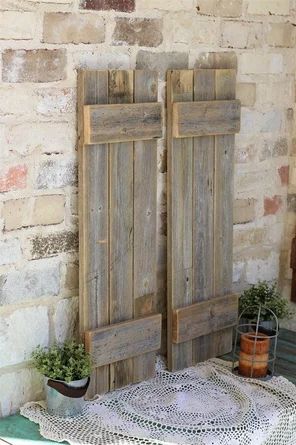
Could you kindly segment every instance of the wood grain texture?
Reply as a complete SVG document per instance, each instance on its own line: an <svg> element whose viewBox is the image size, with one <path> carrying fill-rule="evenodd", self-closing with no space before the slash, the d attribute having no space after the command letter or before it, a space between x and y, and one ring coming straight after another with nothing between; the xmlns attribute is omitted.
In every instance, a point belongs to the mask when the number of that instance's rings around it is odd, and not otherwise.
<svg viewBox="0 0 296 445"><path fill-rule="evenodd" d="M151 316L130 321L115 324L99 329L86 332L85 336L86 340L86 345L88 350L92 356L95 366L101 366L113 363L118 362L148 353L159 349L161 342L161 315L157 314Z"/></svg>
<svg viewBox="0 0 296 445"><path fill-rule="evenodd" d="M162 137L162 107L160 103L139 103L129 104L84 106L84 117L85 121L84 128L84 136L86 144L94 144L110 142L119 142L141 140L147 140Z"/></svg>
<svg viewBox="0 0 296 445"><path fill-rule="evenodd" d="M173 343L181 343L222 330L226 328L233 327L237 322L238 295L227 295L225 296L216 298L198 303L173 311Z"/></svg>
<svg viewBox="0 0 296 445"><path fill-rule="evenodd" d="M215 285L214 290L215 296L220 296L231 293L232 286L233 266L233 207L234 193L233 188L234 166L235 135L224 135L222 136L216 136L215 143L215 197L214 206L215 210L214 217L215 248L214 257ZM235 98L236 92L236 74L233 69L216 70L216 100L230 100ZM221 355L231 351L233 330L231 328L221 332L221 335L216 334L217 354Z"/></svg>
<svg viewBox="0 0 296 445"><path fill-rule="evenodd" d="M194 137L200 136L232 134L239 132L240 128L240 100L217 101L198 101L190 103L182 102L173 104L173 135L175 138Z"/></svg>
<svg viewBox="0 0 296 445"><path fill-rule="evenodd" d="M215 142L214 136L194 137L194 156L193 167L194 171L193 180L193 302L200 302L214 297L214 275L213 271L214 259L214 233L213 229L214 223L214 164ZM215 70L194 70L194 101L211 101L215 100ZM195 363L206 360L213 343L213 335L205 335L193 340L193 363Z"/></svg>
<svg viewBox="0 0 296 445"><path fill-rule="evenodd" d="M108 103L108 74L104 71L80 71L78 75L78 121L79 143L79 256L80 263L79 274L79 294L80 330L82 337L86 330L99 327L109 323L108 274L108 152L106 145L98 145L90 147L85 146L83 138L83 106L100 103ZM105 366L95 370L92 374L91 383L88 393L88 397L92 397L97 393L103 393L109 390L109 367ZM97 176L96 171L100 170L101 174Z"/></svg>
<svg viewBox="0 0 296 445"><path fill-rule="evenodd" d="M86 145L85 134L84 106L89 110L98 105L115 109L134 106L138 109L147 110L146 104L150 110L158 110L157 126L161 127L159 104L156 103L158 87L156 73L143 71L92 71L81 71L79 75L79 123L80 219L80 329L82 336L87 330L88 348L92 347L91 342L95 329L101 328L105 331L108 326L156 313L157 308L156 295L156 205L157 143L155 139L134 142ZM108 364L104 360L104 366L99 366L93 374L91 394L100 393L140 380L153 377L155 368L155 352L142 346L143 354L134 358L123 359L118 353L118 360ZM108 119L103 127L113 126Z"/></svg>
<svg viewBox="0 0 296 445"><path fill-rule="evenodd" d="M178 345L172 343L172 310L192 304L192 177L193 143L192 139L172 139L172 106L175 101L189 102L193 100L193 72L188 70L168 71L168 101L167 105L168 113L168 188L168 304L168 361L170 370L181 369L192 365L192 341Z"/></svg>
<svg viewBox="0 0 296 445"><path fill-rule="evenodd" d="M133 191L133 177L134 173L133 158L133 143L129 142L109 144L110 160L109 166L110 188L110 204L109 208L110 230L110 302L110 324L132 319L133 315ZM133 103L133 71L109 71L109 103ZM114 389L125 385L133 380L133 359L129 359L110 365L110 388Z"/></svg>
<svg viewBox="0 0 296 445"><path fill-rule="evenodd" d="M219 128L219 132L239 130L240 106L235 99L235 71L230 69L217 70L209 69L200 69L187 72L187 76L192 78L190 97L183 100L182 95L177 93L188 87L177 71L171 71L168 76L168 320L168 352L170 369L180 369L194 363L227 353L231 347L232 331L228 326L232 326L237 314L237 300L233 300L229 297L229 315L231 323L227 321L227 309L225 310L226 324L222 319L212 323L211 330L204 320L204 333L199 329L196 337L192 334L194 328L190 326L186 328L192 333L188 336L184 335L178 344L173 343L174 318L177 311L181 311L188 306L192 309L192 304L197 303L199 310L209 307L217 297L231 294L232 274L232 251L233 165L234 135L213 136L215 132L209 123L214 116L215 126L222 124ZM180 123L178 113L182 109L188 111L188 116L183 119L183 126L199 128L208 126L200 132L188 131L188 135L202 134L203 136L183 138L176 138L173 127L173 114L175 109L175 126ZM228 124L225 118L231 112L236 125ZM187 265L186 274L179 274L183 264ZM197 110L200 116L193 118L193 110ZM189 143L191 147L191 154L187 153ZM186 219L186 233L182 232ZM197 312L194 319L199 320ZM186 159L181 158L186 152ZM191 261L189 251L191 246ZM176 149L181 146L181 150Z"/></svg>
<svg viewBox="0 0 296 445"><path fill-rule="evenodd" d="M134 299L134 318L145 316L156 312L156 295L157 291L156 274L157 263L156 244L156 224L157 218L156 214L157 204L157 140L146 140L134 142L134 270L133 283L134 287L133 291ZM135 103L139 102L152 103L157 101L158 89L158 72L138 70L134 72L134 99ZM134 359L134 374L133 378L134 382L145 380L152 377L155 373L155 369L156 351L139 356ZM157 123L161 124L161 119L159 115Z"/></svg>

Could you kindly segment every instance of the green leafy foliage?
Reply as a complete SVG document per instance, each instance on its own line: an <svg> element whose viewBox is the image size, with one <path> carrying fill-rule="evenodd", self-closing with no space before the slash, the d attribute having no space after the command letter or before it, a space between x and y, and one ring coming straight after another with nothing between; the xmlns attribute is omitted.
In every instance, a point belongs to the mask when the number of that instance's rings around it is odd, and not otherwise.
<svg viewBox="0 0 296 445"><path fill-rule="evenodd" d="M257 318L259 306L262 306L261 318L264 320L270 320L272 317L270 313L266 308L271 309L278 318L279 319L289 318L293 315L289 309L288 301L283 298L276 288L276 283L269 284L267 281L259 281L256 285L252 285L249 289L245 290L240 297L239 302L239 312L246 311L242 317L252 320Z"/></svg>
<svg viewBox="0 0 296 445"><path fill-rule="evenodd" d="M70 341L62 345L55 345L49 348L43 348L39 346L33 353L32 356L33 364L40 373L51 379L55 379L69 382L82 379L88 377L91 372L91 360L90 355L86 352L83 344L78 344L74 341Z"/></svg>

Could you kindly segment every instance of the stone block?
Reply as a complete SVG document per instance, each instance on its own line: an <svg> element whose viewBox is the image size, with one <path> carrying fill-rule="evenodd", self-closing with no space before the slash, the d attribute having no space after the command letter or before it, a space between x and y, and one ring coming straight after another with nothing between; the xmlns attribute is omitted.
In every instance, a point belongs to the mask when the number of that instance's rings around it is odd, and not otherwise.
<svg viewBox="0 0 296 445"><path fill-rule="evenodd" d="M36 111L43 115L50 115L64 113L72 113L76 112L76 91L72 88L65 88L61 89L55 88L47 88L45 89L41 89L36 92L37 100Z"/></svg>
<svg viewBox="0 0 296 445"><path fill-rule="evenodd" d="M42 297L55 296L59 294L60 288L60 267L59 263L46 260L42 262L42 260L29 263L20 270L12 271L4 275L0 276L0 306L11 304L19 304L28 301L35 300Z"/></svg>
<svg viewBox="0 0 296 445"><path fill-rule="evenodd" d="M285 165L278 168L278 173L281 181L281 185L283 186L287 186L289 183L289 166L287 165Z"/></svg>
<svg viewBox="0 0 296 445"><path fill-rule="evenodd" d="M247 11L249 14L262 15L267 15L265 16L274 15L289 15L290 11L290 0L248 0L248 6Z"/></svg>
<svg viewBox="0 0 296 445"><path fill-rule="evenodd" d="M74 297L75 298L64 299L58 302L55 308L53 316L53 320L55 332L55 342L62 343L77 336L78 330L78 298Z"/></svg>
<svg viewBox="0 0 296 445"><path fill-rule="evenodd" d="M104 20L102 17L95 14L85 14L63 13L46 13L44 17L43 32L43 41L47 43L59 44L60 43L72 43L77 44L81 43L88 44L102 43L105 39L105 25Z"/></svg>
<svg viewBox="0 0 296 445"><path fill-rule="evenodd" d="M233 267L233 283L237 283L242 280L243 280L245 269L245 263L243 262L234 262Z"/></svg>
<svg viewBox="0 0 296 445"><path fill-rule="evenodd" d="M34 198L28 198L8 200L3 203L3 209L2 213L4 221L4 229L7 231L38 225L43 225L58 224L64 221L65 208L65 195L44 195Z"/></svg>
<svg viewBox="0 0 296 445"><path fill-rule="evenodd" d="M33 39L36 31L37 19L37 15L31 12L23 11L4 11L0 13L0 39L9 40L28 40Z"/></svg>
<svg viewBox="0 0 296 445"><path fill-rule="evenodd" d="M60 253L78 251L78 234L71 232L64 231L59 233L54 233L42 236L43 235L38 235L34 236L31 240L31 254L33 259L35 259L47 257L54 256Z"/></svg>
<svg viewBox="0 0 296 445"><path fill-rule="evenodd" d="M141 50L137 53L136 66L137 69L145 69L156 70L160 72L163 77L168 69L188 69L188 62L189 58L187 53L179 52L163 52L157 53Z"/></svg>
<svg viewBox="0 0 296 445"><path fill-rule="evenodd" d="M280 74L283 70L283 54L251 53L243 53L240 57L239 63L239 67L242 74Z"/></svg>
<svg viewBox="0 0 296 445"><path fill-rule="evenodd" d="M158 19L138 18L132 18L120 17L116 19L115 27L113 35L113 43L117 44L136 45L147 47L156 47L160 45L163 40L162 29L162 20Z"/></svg>
<svg viewBox="0 0 296 445"><path fill-rule="evenodd" d="M44 386L44 381L43 376L34 369L27 368L22 370L11 371L0 376L0 385L1 389L0 398L0 417L10 416L18 412L19 408L28 402L43 400L44 396L43 392Z"/></svg>
<svg viewBox="0 0 296 445"><path fill-rule="evenodd" d="M22 255L22 253L19 239L13 238L12 239L8 239L0 241L0 266L5 265L13 264L17 262L21 259Z"/></svg>
<svg viewBox="0 0 296 445"><path fill-rule="evenodd" d="M117 47L99 48L91 51L89 50L79 51L77 50L72 52L72 59L73 67L76 69L82 68L83 69L132 69L132 64L131 59L128 48L120 46L121 47Z"/></svg>
<svg viewBox="0 0 296 445"><path fill-rule="evenodd" d="M238 82L236 91L237 99L241 100L241 105L245 107L252 107L255 105L256 99L256 84L254 83L250 83L247 82L243 83L239 83Z"/></svg>
<svg viewBox="0 0 296 445"><path fill-rule="evenodd" d="M263 34L263 27L262 23L258 22L251 22L229 21L224 21L221 26L222 38L221 46L227 48L240 48L238 49L256 48L262 46Z"/></svg>
<svg viewBox="0 0 296 445"><path fill-rule="evenodd" d="M238 17L242 15L242 0L198 0L196 8L198 14L218 16L219 17Z"/></svg>
<svg viewBox="0 0 296 445"><path fill-rule="evenodd" d="M241 134L244 135L263 133L271 133L280 132L282 128L283 122L283 115L281 110L272 109L265 112L258 112L260 111L244 108L242 108L241 117Z"/></svg>
<svg viewBox="0 0 296 445"><path fill-rule="evenodd" d="M112 10L129 13L134 11L135 9L135 0L81 0L81 7L85 9L98 10Z"/></svg>
<svg viewBox="0 0 296 445"><path fill-rule="evenodd" d="M19 364L30 359L32 353L38 345L43 346L48 346L49 338L49 328L48 309L44 306L32 306L34 307L21 308L8 315L2 315L0 318L0 336L1 340L0 345L1 367Z"/></svg>
<svg viewBox="0 0 296 445"><path fill-rule="evenodd" d="M264 82L264 81L257 84L257 102L263 105L265 104L278 106L280 104L284 106L291 106L293 98L295 94L294 79L290 77L286 77L286 78L279 81L273 82L272 81Z"/></svg>
<svg viewBox="0 0 296 445"><path fill-rule="evenodd" d="M193 11L195 4L195 0L172 0L160 2L159 0L136 0L136 10L140 12L145 11L150 11L154 9L158 10L173 11L183 11L188 10Z"/></svg>
<svg viewBox="0 0 296 445"><path fill-rule="evenodd" d="M28 169L26 165L16 165L5 170L0 173L0 193L7 192L13 190L22 189L26 188L27 182L27 177Z"/></svg>
<svg viewBox="0 0 296 445"><path fill-rule="evenodd" d="M259 247L264 241L265 229L261 228L257 228L247 229L244 228L243 230L234 230L234 249L238 251L244 248L248 248L249 247L258 245Z"/></svg>
<svg viewBox="0 0 296 445"><path fill-rule="evenodd" d="M168 45L177 44L181 44L189 46L204 44L208 46L212 45L217 46L218 42L220 30L220 25L217 19L210 19L194 18L190 12L178 12L176 13L168 13L164 19L164 30L165 42L168 42Z"/></svg>
<svg viewBox="0 0 296 445"><path fill-rule="evenodd" d="M65 288L69 290L77 290L79 286L79 270L78 263L70 263L66 265L65 284Z"/></svg>
<svg viewBox="0 0 296 445"><path fill-rule="evenodd" d="M260 160L262 161L272 157L276 157L287 156L288 154L288 143L287 138L283 137L281 137L277 139L266 140L264 143L262 150L260 154Z"/></svg>
<svg viewBox="0 0 296 445"><path fill-rule="evenodd" d="M53 160L50 159L41 164L37 178L36 185L38 189L55 188L60 188L68 186L72 186L77 185L77 167L76 163L72 160L65 159Z"/></svg>
<svg viewBox="0 0 296 445"><path fill-rule="evenodd" d="M17 153L22 156L30 154L34 152L38 153L42 153L47 155L52 154L59 154L67 152L72 152L75 150L76 140L76 130L73 124L65 122L45 122L33 121L25 123L15 124L9 127L7 133L7 143L10 150ZM52 104L53 109L58 104L63 102L63 99L58 99L54 105L54 97L47 104L48 112ZM43 112L45 109L42 104Z"/></svg>
<svg viewBox="0 0 296 445"><path fill-rule="evenodd" d="M268 254L268 252L262 259L262 248L261 253L257 253L246 261L246 279L249 284L256 284L260 280L272 281L278 278L279 268L279 253L273 251Z"/></svg>
<svg viewBox="0 0 296 445"><path fill-rule="evenodd" d="M41 82L52 82L66 79L66 68L67 58L65 49L39 49L29 50L19 49L15 50L9 49L2 52L2 64L3 68L2 73L2 81L14 83L23 82L32 82L36 83Z"/></svg>
<svg viewBox="0 0 296 445"><path fill-rule="evenodd" d="M235 163L239 164L243 164L251 162L255 160L257 155L258 150L256 145L255 142L244 142L238 143L237 141L235 148Z"/></svg>
<svg viewBox="0 0 296 445"><path fill-rule="evenodd" d="M281 196L277 195L272 196L274 197L265 197L264 200L264 216L273 215L277 213L282 206L283 201Z"/></svg>
<svg viewBox="0 0 296 445"><path fill-rule="evenodd" d="M294 26L290 23L269 23L269 30L267 36L267 41L269 46L276 47L290 48L295 46L295 30Z"/></svg>
<svg viewBox="0 0 296 445"><path fill-rule="evenodd" d="M19 84L7 85L0 87L0 95L1 99L0 104L0 114L5 116L10 115L28 115L33 112L35 104L35 99L29 87Z"/></svg>
<svg viewBox="0 0 296 445"><path fill-rule="evenodd" d="M254 220L255 218L255 210L256 200L254 199L236 199L234 202L234 224L243 224L248 223Z"/></svg>
<svg viewBox="0 0 296 445"><path fill-rule="evenodd" d="M237 56L234 51L230 51L224 52L220 51L218 52L204 52L200 53L196 61L194 66L195 68L208 69L210 68L215 69L233 69L237 70Z"/></svg>
<svg viewBox="0 0 296 445"><path fill-rule="evenodd" d="M296 194L293 194L289 193L287 197L287 210L290 212L296 213Z"/></svg>
<svg viewBox="0 0 296 445"><path fill-rule="evenodd" d="M45 225L56 224L60 223L64 220L65 208L65 195L45 195L43 196L36 197L34 204L32 219L32 225Z"/></svg>

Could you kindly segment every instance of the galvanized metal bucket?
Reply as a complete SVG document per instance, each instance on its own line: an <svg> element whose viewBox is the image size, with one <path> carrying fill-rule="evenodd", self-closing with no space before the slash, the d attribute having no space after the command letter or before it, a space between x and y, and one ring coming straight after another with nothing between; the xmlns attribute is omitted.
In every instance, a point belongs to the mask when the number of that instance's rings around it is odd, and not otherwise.
<svg viewBox="0 0 296 445"><path fill-rule="evenodd" d="M72 417L80 415L82 412L85 401L84 400L84 396L88 388L90 379L86 378L79 380L67 383L63 381L45 378L47 409L49 414L61 417Z"/></svg>

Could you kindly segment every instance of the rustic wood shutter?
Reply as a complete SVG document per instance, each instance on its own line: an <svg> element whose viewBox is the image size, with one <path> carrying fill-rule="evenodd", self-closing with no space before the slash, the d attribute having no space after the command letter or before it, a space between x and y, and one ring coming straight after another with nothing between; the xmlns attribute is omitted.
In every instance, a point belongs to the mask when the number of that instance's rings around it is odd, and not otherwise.
<svg viewBox="0 0 296 445"><path fill-rule="evenodd" d="M78 79L79 154L80 234L80 331L84 335L87 348L92 354L95 367L92 377L92 385L89 394L101 393L134 382L153 377L156 351L160 348L161 332L161 315L155 313L156 279L156 214L157 160L156 139L162 135L161 106L157 101L157 73L146 71L80 71Z"/></svg>
<svg viewBox="0 0 296 445"><path fill-rule="evenodd" d="M169 366L171 370L181 369L201 361L229 352L232 347L232 327L237 321L237 297L231 294L232 282L233 193L234 134L240 130L240 103L235 98L236 72L231 69L198 69L196 70L174 70L168 72L168 200L168 352Z"/></svg>

